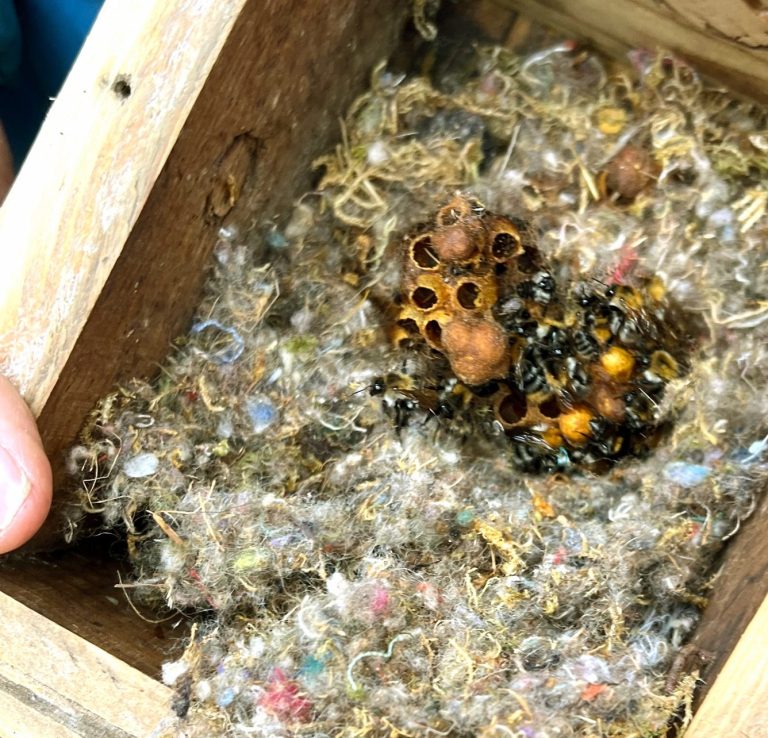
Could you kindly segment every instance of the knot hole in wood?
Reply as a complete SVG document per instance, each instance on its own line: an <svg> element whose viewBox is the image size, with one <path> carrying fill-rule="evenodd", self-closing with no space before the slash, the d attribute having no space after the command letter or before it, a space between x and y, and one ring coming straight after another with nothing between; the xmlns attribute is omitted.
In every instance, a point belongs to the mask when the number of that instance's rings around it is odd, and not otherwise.
<svg viewBox="0 0 768 738"><path fill-rule="evenodd" d="M229 214L248 185L254 178L261 141L247 132L236 136L214 165L214 172L212 185L206 201L205 216L208 222L219 220Z"/></svg>

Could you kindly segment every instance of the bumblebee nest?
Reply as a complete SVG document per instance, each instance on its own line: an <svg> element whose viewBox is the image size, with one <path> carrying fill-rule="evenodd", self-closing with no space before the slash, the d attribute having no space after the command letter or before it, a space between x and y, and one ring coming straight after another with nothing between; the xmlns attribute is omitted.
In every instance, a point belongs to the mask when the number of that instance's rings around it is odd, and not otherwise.
<svg viewBox="0 0 768 738"><path fill-rule="evenodd" d="M752 509L766 476L766 345L768 274L765 264L766 111L703 86L692 69L669 57L632 56L636 74L607 72L602 60L563 43L522 57L498 48L480 50L471 67L434 84L377 70L372 88L348 113L344 143L317 163L324 169L320 190L301 199L287 224L247 234L223 230L214 277L196 323L153 382L133 381L102 402L69 461L83 502L71 515L74 532L84 512L100 513L105 527L124 531L135 568L131 598L172 618L181 611L195 622L186 650L163 669L179 718L158 733L191 736L515 736L519 738L664 736L669 717L690 700L696 675L667 675L710 592L712 559ZM595 472L601 455L614 463Z"/></svg>
<svg viewBox="0 0 768 738"><path fill-rule="evenodd" d="M434 402L442 416L453 417L458 411L482 418L483 403L492 413L495 428L503 429L515 444L513 457L530 470L552 470L576 461L595 469L620 456L646 449L657 442L659 407L666 383L683 375L683 357L695 340L670 314L663 286L658 279L640 288L622 283L625 275L599 289L587 283L572 284L567 292L558 287L551 268L518 224L505 217L489 213L480 202L459 195L437 212L434 228L408 239L404 253L400 303L394 335L395 343L407 349L417 336L448 361L450 371L432 371L442 379L426 393L400 388L400 393L434 412Z"/></svg>

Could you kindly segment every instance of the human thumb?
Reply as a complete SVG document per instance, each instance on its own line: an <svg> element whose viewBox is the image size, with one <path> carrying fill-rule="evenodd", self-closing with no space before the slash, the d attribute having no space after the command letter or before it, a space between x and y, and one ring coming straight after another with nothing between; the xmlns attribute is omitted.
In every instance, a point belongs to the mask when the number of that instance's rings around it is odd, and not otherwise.
<svg viewBox="0 0 768 738"><path fill-rule="evenodd" d="M51 468L42 446L33 415L23 400L8 380L0 374L0 554L13 550L29 540L43 523L51 504L52 484Z"/></svg>

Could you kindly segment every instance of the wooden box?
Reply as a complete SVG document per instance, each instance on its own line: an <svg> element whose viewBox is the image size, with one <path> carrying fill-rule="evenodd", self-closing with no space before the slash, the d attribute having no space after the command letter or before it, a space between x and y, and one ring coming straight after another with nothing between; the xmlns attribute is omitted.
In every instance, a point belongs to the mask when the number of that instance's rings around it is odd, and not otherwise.
<svg viewBox="0 0 768 738"><path fill-rule="evenodd" d="M406 0L229 0L107 1L0 214L0 240L6 260L0 293L0 367L16 382L36 413L56 478L62 479L62 456L97 399L123 378L152 374L174 337L185 330L205 278L206 264L221 227L287 211L293 198L310 186L310 161L338 138L338 120L355 95L364 89L373 65L396 49L412 4ZM165 623L140 620L114 585L118 567L98 544L82 549L8 560L0 568L0 736L145 736L170 713L170 691L158 681L159 667L179 636ZM671 48L738 93L768 101L768 24L760 2L697 3L686 0L581 0L475 0L445 3L446 15L468 15L498 42L508 41L532 18L589 41L616 56L635 46ZM724 735L768 736L768 545L759 527L768 519L768 505L764 501L724 556L721 581L693 643L715 655L704 672L706 696L687 735L696 738ZM39 546L53 539L44 529Z"/></svg>

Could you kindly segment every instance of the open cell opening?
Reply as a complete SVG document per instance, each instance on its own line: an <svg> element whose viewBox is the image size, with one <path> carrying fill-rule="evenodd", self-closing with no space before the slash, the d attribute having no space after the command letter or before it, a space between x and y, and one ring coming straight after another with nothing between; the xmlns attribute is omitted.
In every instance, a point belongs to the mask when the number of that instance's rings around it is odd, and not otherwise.
<svg viewBox="0 0 768 738"><path fill-rule="evenodd" d="M521 273L528 274L532 274L538 270L538 261L532 249L524 249L523 253L516 259L516 266Z"/></svg>
<svg viewBox="0 0 768 738"><path fill-rule="evenodd" d="M513 390L501 400L498 406L497 412L500 419L507 424L513 424L518 422L524 418L527 413L527 401L523 393Z"/></svg>
<svg viewBox="0 0 768 738"><path fill-rule="evenodd" d="M435 291L427 287L420 286L413 291L411 297L413 304L418 308L422 310L428 310L434 307L438 303L438 298Z"/></svg>
<svg viewBox="0 0 768 738"><path fill-rule="evenodd" d="M544 417L553 418L557 418L560 414L560 409L556 399L552 397L544 401L539 406L539 410Z"/></svg>
<svg viewBox="0 0 768 738"><path fill-rule="evenodd" d="M414 262L422 269L435 269L439 264L439 259L433 248L431 237L428 234L414 241L411 246L411 255Z"/></svg>
<svg viewBox="0 0 768 738"><path fill-rule="evenodd" d="M414 319L410 318L406 318L404 319L398 320L398 325L402 327L408 334L415 335L419 334L419 329L418 325Z"/></svg>
<svg viewBox="0 0 768 738"><path fill-rule="evenodd" d="M470 282L465 282L459 286L456 293L459 304L464 308L468 310L477 308L478 304L478 299L480 295L480 288L477 284Z"/></svg>
<svg viewBox="0 0 768 738"><path fill-rule="evenodd" d="M436 320L430 320L425 324L424 331L425 337L434 345L438 347L442 345L442 329L439 322Z"/></svg>
<svg viewBox="0 0 768 738"><path fill-rule="evenodd" d="M509 258L516 253L520 243L519 237L515 234L507 232L501 232L494 236L491 246L491 251L494 258L498 260L504 260Z"/></svg>

